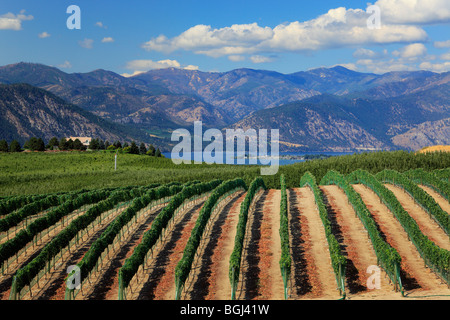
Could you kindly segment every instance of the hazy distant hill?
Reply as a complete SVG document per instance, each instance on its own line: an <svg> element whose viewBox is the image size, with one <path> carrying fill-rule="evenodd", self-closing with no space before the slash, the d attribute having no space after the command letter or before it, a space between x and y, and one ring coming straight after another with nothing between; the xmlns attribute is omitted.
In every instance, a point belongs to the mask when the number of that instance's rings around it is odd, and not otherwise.
<svg viewBox="0 0 450 320"><path fill-rule="evenodd" d="M0 85L0 137L9 141L16 139L22 142L31 137L40 137L48 141L51 137L88 136L112 141L130 141L132 140L150 142L152 138L142 132L135 130L131 130L121 125L109 122L84 110L81 108L68 103L45 90L26 84L15 84L11 85Z"/></svg>
<svg viewBox="0 0 450 320"><path fill-rule="evenodd" d="M39 64L19 63L0 67L0 83L27 83L47 90L68 102L104 119L119 124L134 135L144 132L169 137L172 130L181 127L191 128L194 121L203 120L205 127L223 128L230 127L279 128L282 140L288 145L310 150L344 150L362 148L419 148L424 143L443 141L448 122L440 120L450 118L449 105L450 72L438 74L426 71L404 72L390 72L382 75L352 71L343 67L321 68L287 74L264 70L238 69L227 72L206 72L173 68L153 70L128 78L110 71L98 69L87 73L66 73L56 68Z"/></svg>

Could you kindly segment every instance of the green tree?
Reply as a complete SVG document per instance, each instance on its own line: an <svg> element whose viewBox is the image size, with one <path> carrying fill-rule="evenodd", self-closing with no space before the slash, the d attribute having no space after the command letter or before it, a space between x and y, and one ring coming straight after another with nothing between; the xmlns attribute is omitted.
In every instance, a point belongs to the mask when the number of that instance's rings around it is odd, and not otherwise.
<svg viewBox="0 0 450 320"><path fill-rule="evenodd" d="M155 151L156 151L153 145L151 145L148 147L148 151L145 153L150 156L155 156Z"/></svg>
<svg viewBox="0 0 450 320"><path fill-rule="evenodd" d="M47 144L48 149L53 150L56 148L54 147L59 147L59 142L57 138L55 137L54 137L50 139L48 145Z"/></svg>
<svg viewBox="0 0 450 320"><path fill-rule="evenodd" d="M63 138L60 139L59 144L59 149L62 151L68 150L68 146L67 139L63 137Z"/></svg>
<svg viewBox="0 0 450 320"><path fill-rule="evenodd" d="M159 148L158 148L155 153L155 157L162 157L162 154Z"/></svg>
<svg viewBox="0 0 450 320"><path fill-rule="evenodd" d="M9 151L8 144L6 140L0 140L0 152L7 152Z"/></svg>
<svg viewBox="0 0 450 320"><path fill-rule="evenodd" d="M19 142L17 140L13 140L10 145L10 152L21 152L22 150L22 149Z"/></svg>
<svg viewBox="0 0 450 320"><path fill-rule="evenodd" d="M89 146L89 149L94 150L99 150L100 146L100 143L98 139L91 139Z"/></svg>
<svg viewBox="0 0 450 320"><path fill-rule="evenodd" d="M81 151L86 149L86 148L79 139L76 139L73 143L73 149L75 150L79 150Z"/></svg>
<svg viewBox="0 0 450 320"><path fill-rule="evenodd" d="M142 154L146 154L147 150L147 149L144 143L141 143L139 149L139 153Z"/></svg>
<svg viewBox="0 0 450 320"><path fill-rule="evenodd" d="M137 145L134 141L132 141L130 147L130 153L133 154L139 154L140 151L138 146Z"/></svg>
<svg viewBox="0 0 450 320"><path fill-rule="evenodd" d="M114 143L114 147L117 149L122 148L122 145L120 141L117 141Z"/></svg>
<svg viewBox="0 0 450 320"><path fill-rule="evenodd" d="M67 148L68 150L72 150L75 149L74 146L74 141L72 139L68 139L70 140L67 140Z"/></svg>
<svg viewBox="0 0 450 320"><path fill-rule="evenodd" d="M32 137L25 144L28 149L32 151L45 151L45 145L44 141L40 138Z"/></svg>

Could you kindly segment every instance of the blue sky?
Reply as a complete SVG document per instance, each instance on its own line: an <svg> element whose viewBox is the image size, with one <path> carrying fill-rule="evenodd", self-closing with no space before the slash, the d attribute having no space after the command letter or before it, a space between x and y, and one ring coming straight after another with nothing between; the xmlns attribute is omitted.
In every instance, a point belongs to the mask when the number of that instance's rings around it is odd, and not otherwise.
<svg viewBox="0 0 450 320"><path fill-rule="evenodd" d="M366 11L369 5L366 1L325 0L315 1L251 1L245 0L211 1L181 1L167 0L163 1L47 0L20 0L10 1L0 0L0 66L22 61L41 63L57 67L66 72L87 72L101 68L128 75L156 68L172 67L222 72L244 67L290 73L314 68L341 65L357 71L381 73L392 71L415 70L421 69L439 72L450 71L450 0L380 0L371 2L380 10L380 29L369 28L366 21L375 15ZM81 8L81 30L70 30L65 26L70 14L66 13L67 6L74 4Z"/></svg>

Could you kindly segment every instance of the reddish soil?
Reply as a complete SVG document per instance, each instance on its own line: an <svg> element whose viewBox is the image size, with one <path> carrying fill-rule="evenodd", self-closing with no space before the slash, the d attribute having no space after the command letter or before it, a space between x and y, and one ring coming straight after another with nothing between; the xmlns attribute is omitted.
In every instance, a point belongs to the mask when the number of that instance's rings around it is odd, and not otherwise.
<svg viewBox="0 0 450 320"><path fill-rule="evenodd" d="M389 283L388 278L385 272L381 270L380 289L372 290L368 289L367 281L371 275L368 271L369 266L377 266L377 258L368 234L359 218L356 214L353 208L349 203L346 195L339 187L332 185L330 186L322 186L321 189L325 196L329 211L330 217L334 224L334 232L343 249L343 253L347 256L346 279L346 285L347 299L352 299L365 298L374 299L381 296L391 295L393 291L393 286Z"/></svg>
<svg viewBox="0 0 450 320"><path fill-rule="evenodd" d="M247 246L245 250L244 258L246 262L241 271L244 277L244 300L280 300L284 299L284 291L283 282L279 265L279 261L281 256L281 241L279 233L280 219L280 204L281 194L280 190L266 190L256 204L254 212L249 220L250 224L250 232Z"/></svg>
<svg viewBox="0 0 450 320"><path fill-rule="evenodd" d="M431 270L424 265L424 262L413 243L410 241L406 232L390 210L382 203L377 195L372 190L365 186L361 185L353 185L354 189L360 194L363 200L379 227L382 234L386 237L386 241L399 252L402 259L401 264L401 277L406 296L410 298L426 295L437 297L439 295L445 294L449 295L450 291L446 285L441 282Z"/></svg>
<svg viewBox="0 0 450 320"><path fill-rule="evenodd" d="M291 299L338 299L340 296L336 286L334 271L332 267L327 241L323 225L315 202L314 195L311 188L299 188L288 190L288 198L290 218L291 247L293 264L292 265L292 286L290 296Z"/></svg>
<svg viewBox="0 0 450 320"><path fill-rule="evenodd" d="M194 300L226 300L230 298L231 291L231 287L229 279L229 259L234 247L234 241L236 233L236 229L240 211L240 206L246 195L246 192L237 192L229 201L216 216L209 231L205 232L204 239L203 249L200 254L201 259L198 265L193 265L194 278L191 285L186 284L187 292L183 299Z"/></svg>
<svg viewBox="0 0 450 320"><path fill-rule="evenodd" d="M450 250L450 244L449 237L443 230L429 214L416 204L414 199L407 193L401 188L390 184L384 185L395 194L400 203L403 207L417 223L421 231L432 241L438 246L447 250Z"/></svg>

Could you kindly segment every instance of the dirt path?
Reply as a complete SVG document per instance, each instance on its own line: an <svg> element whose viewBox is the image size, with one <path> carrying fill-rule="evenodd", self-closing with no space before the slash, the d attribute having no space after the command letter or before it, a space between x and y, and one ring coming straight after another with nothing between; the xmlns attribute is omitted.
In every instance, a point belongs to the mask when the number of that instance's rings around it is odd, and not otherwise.
<svg viewBox="0 0 450 320"><path fill-rule="evenodd" d="M132 254L134 249L142 240L143 234L151 228L152 223L155 218L161 211L165 205L159 205L150 209L149 212L142 215L138 221L131 226L127 234L122 237L122 241L118 241L113 248L111 248L109 256L105 258L103 263L99 270L91 280L91 286L87 283L83 285L83 291L77 297L77 299L94 300L117 300L119 289L118 283L119 275L119 270L123 265L126 259Z"/></svg>
<svg viewBox="0 0 450 320"><path fill-rule="evenodd" d="M279 263L281 255L281 241L279 233L280 223L280 206L281 194L280 190L271 189L265 191L256 204L250 227L249 241L246 249L245 266L243 271L244 279L244 300L284 300L284 291L282 278Z"/></svg>
<svg viewBox="0 0 450 320"><path fill-rule="evenodd" d="M386 241L399 252L402 259L401 264L401 277L406 296L412 298L425 295L433 296L433 300L438 295L450 293L448 288L429 268L425 267L424 262L413 243L409 240L406 232L390 210L382 203L377 195L370 189L363 185L353 185L354 189L358 192L377 223L381 231L386 237Z"/></svg>
<svg viewBox="0 0 450 320"><path fill-rule="evenodd" d="M356 214L352 206L348 203L348 199L345 193L338 186L332 185L330 186L322 186L320 187L324 194L328 207L330 218L333 222L335 235L342 246L343 252L347 256L346 279L346 285L347 299L374 299L385 296L391 295L393 291L393 287L389 282L386 274L381 268L380 289L374 290L368 289L367 282L371 274L367 272L369 267L377 265L377 258L367 232L359 218Z"/></svg>
<svg viewBox="0 0 450 320"><path fill-rule="evenodd" d="M210 218L211 227L206 229L198 250L198 258L194 260L192 267L191 276L187 279L186 284L185 293L182 294L181 299L190 300L210 300L217 299L217 290L221 291L222 295L219 299L229 299L231 288L228 277L228 270L229 258L232 252L238 216L241 203L245 197L245 192L239 191L223 200L224 206L220 211Z"/></svg>
<svg viewBox="0 0 450 320"><path fill-rule="evenodd" d="M421 185L417 185L429 194L443 210L449 214L450 214L450 202L437 192L433 189L427 186Z"/></svg>
<svg viewBox="0 0 450 320"><path fill-rule="evenodd" d="M432 241L438 246L447 250L450 250L450 244L449 237L440 227L433 218L431 218L427 212L423 210L420 206L416 204L414 199L407 193L401 188L390 184L386 184L385 186L394 193L400 203L403 207L417 223L421 231Z"/></svg>
<svg viewBox="0 0 450 320"><path fill-rule="evenodd" d="M192 231L199 213L206 199L204 198L192 207L181 212L179 212L172 228L166 231L166 236L153 252L154 258L149 267L145 269L143 274L138 274L138 284L130 284L130 293L127 293L127 299L132 300L173 300L175 297L175 279L174 272L177 264L183 255L183 251Z"/></svg>
<svg viewBox="0 0 450 320"><path fill-rule="evenodd" d="M291 282L292 288L290 293L291 299L339 299L340 295L336 287L336 281L334 271L332 267L327 241L323 225L315 201L313 192L309 187L290 189L288 192L288 199L290 219L291 247L293 263L291 273L293 278Z"/></svg>

